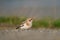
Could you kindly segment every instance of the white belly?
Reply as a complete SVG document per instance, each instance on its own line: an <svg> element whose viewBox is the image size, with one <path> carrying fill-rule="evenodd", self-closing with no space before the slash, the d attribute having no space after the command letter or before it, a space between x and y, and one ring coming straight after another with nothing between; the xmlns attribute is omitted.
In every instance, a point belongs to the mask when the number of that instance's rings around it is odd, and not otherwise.
<svg viewBox="0 0 60 40"><path fill-rule="evenodd" d="M19 28L24 29L28 29L32 27L32 24L29 25L31 26L27 26L25 23L24 26Z"/></svg>

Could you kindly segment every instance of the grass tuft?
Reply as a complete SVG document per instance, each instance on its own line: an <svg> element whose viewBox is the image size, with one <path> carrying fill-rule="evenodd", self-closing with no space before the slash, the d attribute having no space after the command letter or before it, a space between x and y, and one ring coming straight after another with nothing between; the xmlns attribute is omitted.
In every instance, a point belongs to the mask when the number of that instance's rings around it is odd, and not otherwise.
<svg viewBox="0 0 60 40"><path fill-rule="evenodd" d="M60 19L53 20L48 18L44 18L42 19L38 19L33 21L33 26L32 24L33 28L43 28L41 27L45 28L49 28L51 24L51 27L58 28L60 28ZM14 17L0 17L0 25L2 23L3 25L3 23L7 24L18 25L20 24L28 18L26 17L18 17L12 16Z"/></svg>
<svg viewBox="0 0 60 40"><path fill-rule="evenodd" d="M54 21L52 25L56 28L60 28L60 19L58 19Z"/></svg>

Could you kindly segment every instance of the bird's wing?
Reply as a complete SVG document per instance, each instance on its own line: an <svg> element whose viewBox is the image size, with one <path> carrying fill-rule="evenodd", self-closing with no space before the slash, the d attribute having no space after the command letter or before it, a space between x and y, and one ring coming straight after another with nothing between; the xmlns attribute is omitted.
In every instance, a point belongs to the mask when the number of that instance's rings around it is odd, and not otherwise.
<svg viewBox="0 0 60 40"><path fill-rule="evenodd" d="M24 26L24 24L26 21L22 22L16 29L20 29L19 28Z"/></svg>

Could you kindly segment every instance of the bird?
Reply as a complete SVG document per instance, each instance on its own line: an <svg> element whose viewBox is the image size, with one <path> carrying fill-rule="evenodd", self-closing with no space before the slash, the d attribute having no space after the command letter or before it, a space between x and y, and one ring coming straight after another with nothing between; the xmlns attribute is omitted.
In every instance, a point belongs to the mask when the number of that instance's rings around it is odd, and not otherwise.
<svg viewBox="0 0 60 40"><path fill-rule="evenodd" d="M32 26L33 18L29 18L27 19L23 22L21 23L23 24L19 24L21 25L15 28L18 29L20 28L22 30L26 30L31 28Z"/></svg>

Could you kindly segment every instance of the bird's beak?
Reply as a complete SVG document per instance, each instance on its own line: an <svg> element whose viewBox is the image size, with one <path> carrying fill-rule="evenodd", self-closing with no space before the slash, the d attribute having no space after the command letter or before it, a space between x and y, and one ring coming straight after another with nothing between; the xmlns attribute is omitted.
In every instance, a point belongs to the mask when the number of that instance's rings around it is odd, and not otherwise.
<svg viewBox="0 0 60 40"><path fill-rule="evenodd" d="M36 17L32 17L33 21L35 18Z"/></svg>

